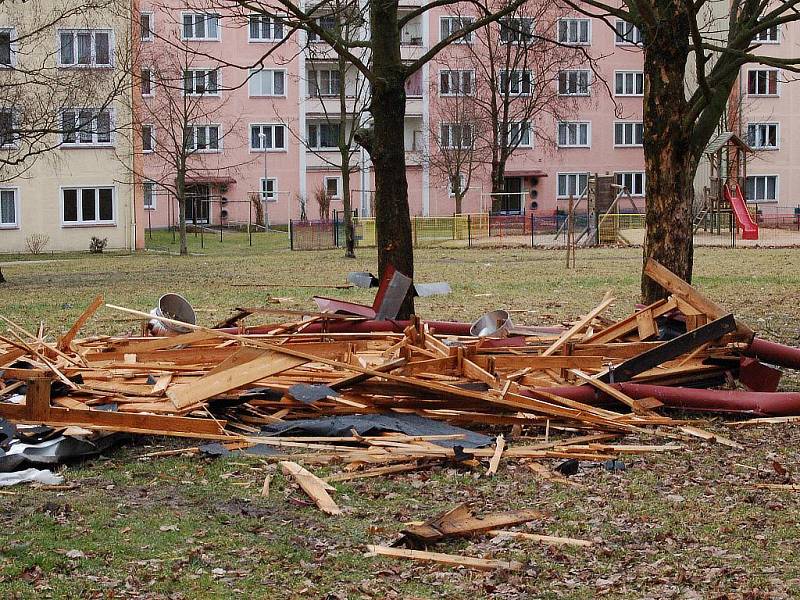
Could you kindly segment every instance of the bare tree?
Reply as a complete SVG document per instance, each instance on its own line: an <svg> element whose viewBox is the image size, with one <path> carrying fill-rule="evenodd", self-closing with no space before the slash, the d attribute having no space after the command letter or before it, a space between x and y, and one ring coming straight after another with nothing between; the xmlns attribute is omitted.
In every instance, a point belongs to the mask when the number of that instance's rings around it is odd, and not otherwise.
<svg viewBox="0 0 800 600"><path fill-rule="evenodd" d="M641 46L644 60L644 146L647 202L645 256L654 258L687 281L691 281L693 256L692 223L693 181L704 150L728 108L728 99L744 64L761 64L769 69L760 74L751 70L745 83L750 94L777 89L781 70L788 73L800 73L800 56L777 58L762 48L761 42L779 34L782 28L800 20L799 0L736 0L726 3L709 0L625 0L622 5L609 4L601 0L564 0L565 4L582 13L605 20L616 32L620 42ZM651 302L666 295L666 291L643 274L641 283L643 302Z"/></svg>
<svg viewBox="0 0 800 600"><path fill-rule="evenodd" d="M115 24L130 14L122 0L63 0L34 6L21 0L7 0L0 5L0 16L7 27L0 27L0 170L0 181L7 181L21 176L31 169L37 159L60 147L64 135L74 134L87 127L87 123L66 123L61 108L90 109L103 114L130 91L129 73L131 61L130 40L126 32L114 28ZM109 121L104 127L109 134L114 125Z"/></svg>
<svg viewBox="0 0 800 600"><path fill-rule="evenodd" d="M142 160L134 161L135 175L177 205L180 255L187 255L187 215L189 211L197 219L197 211L204 208L188 190L191 180L213 179L241 165L225 159L225 155L219 152L224 143L229 146L246 143L243 138L234 134L238 124L236 120L227 119L224 125L217 124L217 118L226 102L221 96L223 88L221 66L211 66L177 38L172 27L173 34L154 36L154 41L140 44L134 75L142 99L137 104L130 133L139 138L135 146ZM208 19L217 19L210 14ZM206 26L216 27L217 23Z"/></svg>

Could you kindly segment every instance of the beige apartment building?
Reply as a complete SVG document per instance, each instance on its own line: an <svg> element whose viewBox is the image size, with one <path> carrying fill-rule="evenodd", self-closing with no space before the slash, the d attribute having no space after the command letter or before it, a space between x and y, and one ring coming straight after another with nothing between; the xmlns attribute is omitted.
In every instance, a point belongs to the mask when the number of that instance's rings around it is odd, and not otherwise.
<svg viewBox="0 0 800 600"><path fill-rule="evenodd" d="M131 4L111 0L92 11L83 10L82 1L62 2L55 0L32 4L0 3L0 252L29 252L29 242L36 237L47 240L42 251L88 250L91 237L107 238L107 249L136 249L143 240L137 244L134 192L134 157L129 136L122 133L131 122L133 95L131 80Z"/></svg>

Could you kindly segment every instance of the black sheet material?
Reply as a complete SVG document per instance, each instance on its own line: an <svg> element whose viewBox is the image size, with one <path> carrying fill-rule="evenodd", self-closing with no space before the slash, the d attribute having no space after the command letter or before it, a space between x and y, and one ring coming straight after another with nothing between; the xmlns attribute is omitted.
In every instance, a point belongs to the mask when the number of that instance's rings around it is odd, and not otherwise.
<svg viewBox="0 0 800 600"><path fill-rule="evenodd" d="M459 434L465 436L461 439L447 440L431 440L434 444L450 448L456 446L471 448L486 446L492 443L493 438L441 422L414 415L375 415L371 414L299 420L265 426L261 430L271 435L345 437L351 436L351 429L355 429L359 435L366 436L379 435L384 432L397 432L412 436L450 435Z"/></svg>
<svg viewBox="0 0 800 600"><path fill-rule="evenodd" d="M114 433L97 438L92 441L77 437L67 436L53 444L43 444L30 447L17 454L8 454L0 448L0 472L11 472L32 467L39 467L71 462L96 456L117 443L128 438L127 434Z"/></svg>

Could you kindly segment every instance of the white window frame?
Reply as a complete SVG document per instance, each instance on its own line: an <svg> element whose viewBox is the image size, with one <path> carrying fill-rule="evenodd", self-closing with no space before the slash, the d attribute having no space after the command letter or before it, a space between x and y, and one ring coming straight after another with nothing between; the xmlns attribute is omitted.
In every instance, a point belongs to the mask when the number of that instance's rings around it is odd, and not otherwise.
<svg viewBox="0 0 800 600"><path fill-rule="evenodd" d="M467 184L466 177L463 173L459 172L457 176L459 180L459 186L462 192L462 195L469 191ZM454 178L448 178L447 186L448 190L448 197L453 198L456 196L453 186L453 182Z"/></svg>
<svg viewBox="0 0 800 600"><path fill-rule="evenodd" d="M217 42L221 41L222 33L221 14L213 12L202 12L182 11L180 14L180 39L184 41ZM208 36L208 28L205 22L210 17L216 17L216 23L217 37L212 37ZM197 21L196 17L200 15L204 15L204 36L195 36L194 33L196 27ZM185 36L185 16L193 15L192 26L192 36Z"/></svg>
<svg viewBox="0 0 800 600"><path fill-rule="evenodd" d="M338 97L340 93L341 88L345 85L345 81L342 80L340 71L333 66L318 66L308 68L306 72L307 80L307 90L309 98L325 98ZM328 73L327 88L323 90L322 81L322 73ZM333 74L335 72L339 88L333 91L332 83L334 80Z"/></svg>
<svg viewBox="0 0 800 600"><path fill-rule="evenodd" d="M9 113L11 117L12 137L11 143L7 144L0 144L0 149L13 149L18 147L18 142L19 134L14 132L14 128L19 125L18 120L17 111L13 108L3 108L0 113Z"/></svg>
<svg viewBox="0 0 800 600"><path fill-rule="evenodd" d="M614 30L615 46L636 46L641 47L642 43L642 34L640 29L634 25L622 19L616 19ZM624 32L620 34L620 26L625 26L626 24L629 28L629 30L621 30ZM631 40L626 39L630 33Z"/></svg>
<svg viewBox="0 0 800 600"><path fill-rule="evenodd" d="M780 149L780 124L777 122L749 122L747 125L747 142L751 148L761 150L767 150L771 151ZM760 128L774 128L775 132L775 145L773 146L763 144L763 140L769 138L769 135L763 135L763 133L758 131ZM756 136L751 135L751 128L756 128ZM761 143L759 143L759 136L761 139Z"/></svg>
<svg viewBox="0 0 800 600"><path fill-rule="evenodd" d="M220 124L216 123L210 123L208 124L190 124L187 126L191 129L192 135L192 144L189 150L192 153L218 153L223 151L223 137ZM201 149L197 148L197 131L201 128L206 129L206 141L210 139L209 133L211 128L217 128L217 148L205 148Z"/></svg>
<svg viewBox="0 0 800 600"><path fill-rule="evenodd" d="M506 139L507 147L524 148L534 148L534 141L533 128L530 121L510 121L506 123ZM527 132L527 142L523 143L521 138L519 144L513 145L513 129L516 125L521 130L522 126L526 126ZM502 122L500 126L502 130Z"/></svg>
<svg viewBox="0 0 800 600"><path fill-rule="evenodd" d="M614 72L614 95L618 97L642 97L644 88L644 76L643 71L635 70L618 70ZM629 77L632 79L634 92L630 93L625 91ZM636 85L638 77L641 77L642 87L642 92L636 92ZM617 87L618 79L622 75L622 92L619 92Z"/></svg>
<svg viewBox="0 0 800 600"><path fill-rule="evenodd" d="M21 220L20 215L20 199L19 188L16 186L0 186L0 192L5 192L9 191L13 192L14 215L15 221L13 222L6 222L0 221L0 229L19 229ZM0 209L0 219L2 214ZM1 197L0 202L2 202Z"/></svg>
<svg viewBox="0 0 800 600"><path fill-rule="evenodd" d="M446 97L473 96L475 93L475 82L476 84L475 71L472 69L441 69L439 72L439 96ZM443 91L442 82L443 76L447 77L447 83L450 91ZM465 74L469 82L469 91L466 93L462 92L464 88ZM453 91L455 87L457 91Z"/></svg>
<svg viewBox="0 0 800 600"><path fill-rule="evenodd" d="M613 125L613 133L614 147L621 148L626 148L630 147L639 148L643 146L643 121L615 121ZM636 144L636 132L637 128L641 129L641 137L642 142ZM618 128L621 127L622 136L620 141L617 136ZM625 143L629 133L632 143Z"/></svg>
<svg viewBox="0 0 800 600"><path fill-rule="evenodd" d="M277 177L269 177L265 178L260 176L259 181L259 190L262 201L273 203L277 202L278 198L278 181ZM266 189L265 191L265 181L266 181L272 184L272 190Z"/></svg>
<svg viewBox="0 0 800 600"><path fill-rule="evenodd" d="M222 72L221 68L206 68L194 67L183 69L184 75L183 92L186 96L193 97L220 97L222 86ZM209 76L211 72L216 72L216 90L213 92L203 91L205 92L197 92L198 73L203 73L202 79L205 91L208 89ZM186 93L185 83L186 77L186 73L192 73L192 92Z"/></svg>
<svg viewBox="0 0 800 600"><path fill-rule="evenodd" d="M154 40L155 28L155 13L152 11L140 11L140 18L139 22L140 30L140 41L147 42L151 42ZM148 29L149 36L144 37L144 30L142 29L141 18L147 16L149 20Z"/></svg>
<svg viewBox="0 0 800 600"><path fill-rule="evenodd" d="M556 197L560 199L569 198L571 195L575 198L580 197L585 189L580 189L581 177L585 178L585 186L588 186L589 172L558 172L556 175ZM565 193L561 194L560 183L561 177L565 177L566 185ZM575 193L569 194L569 188L572 187L569 182L574 179Z"/></svg>
<svg viewBox="0 0 800 600"><path fill-rule="evenodd" d="M340 200L342 196L342 176L324 176L323 183L326 194L328 194L328 188L329 182L334 181L336 182L337 193L330 196L331 199L336 200Z"/></svg>
<svg viewBox="0 0 800 600"><path fill-rule="evenodd" d="M332 13L328 14L322 15L314 19L314 20L319 27L325 31L331 31L331 28L325 27L321 24L323 19L333 19L336 24L336 15ZM328 42L314 32L308 30L307 34L307 38L309 43L326 43Z"/></svg>
<svg viewBox="0 0 800 600"><path fill-rule="evenodd" d="M306 124L306 144L308 149L312 151L338 151L338 135L337 138L336 145L332 146L321 146L320 143L322 136L320 135L321 127L328 127L337 126L341 127L341 123L332 123L324 121L308 121ZM313 146L310 142L309 137L309 127L313 126L317 128Z"/></svg>
<svg viewBox="0 0 800 600"><path fill-rule="evenodd" d="M557 34L559 43L572 46L590 46L592 42L592 20L588 18L574 17L567 17L558 19L558 32ZM577 22L576 28L579 38L580 36L580 22L585 22L587 25L587 41L569 41L569 22ZM566 23L566 39L562 39L561 32L561 23Z"/></svg>
<svg viewBox="0 0 800 600"><path fill-rule="evenodd" d="M769 44L773 45L780 44L781 30L780 25L776 25L760 32L753 38L753 43L764 44ZM774 32L774 38L770 35Z"/></svg>
<svg viewBox="0 0 800 600"><path fill-rule="evenodd" d="M157 196L156 192L157 186L156 182L149 180L142 181L142 195L143 207L145 211L155 211L157 207ZM150 205L145 202L148 196L147 189L150 188Z"/></svg>
<svg viewBox="0 0 800 600"><path fill-rule="evenodd" d="M646 192L646 176L644 171L627 171L623 172L615 172L614 175L616 184L625 186L632 197L644 197ZM632 185L627 187L625 180L626 178L630 178ZM641 189L637 189L637 180L640 180L641 184Z"/></svg>
<svg viewBox="0 0 800 600"><path fill-rule="evenodd" d="M590 121L561 121L557 123L556 140L557 146L560 148L591 148L591 137L592 129ZM566 143L562 144L560 134L562 126L568 127L573 125L575 128L575 135L576 143L572 144ZM580 144L580 128L586 128L586 144Z"/></svg>
<svg viewBox="0 0 800 600"><path fill-rule="evenodd" d="M288 131L285 123L274 122L272 123L252 123L248 125L248 141L250 152L260 153L267 152L286 152L288 148ZM272 148L253 147L253 128L259 128L259 140L261 139L260 134L264 132L265 127L269 127ZM283 130L283 147L276 147L276 130L279 128Z"/></svg>
<svg viewBox="0 0 800 600"><path fill-rule="evenodd" d="M142 144L142 152L145 154L149 154L154 152L156 143L155 134L155 128L153 124L142 124L141 128L142 128L141 134ZM145 139L144 132L144 128L148 128L150 132L150 149L145 148L144 139Z"/></svg>
<svg viewBox="0 0 800 600"><path fill-rule="evenodd" d="M775 178L775 195L774 199L765 198L763 199L747 198L747 203L762 204L775 203L779 202L780 196L780 176L777 174L747 174L747 180L754 179L764 179L764 188L765 194L767 189L766 180L769 178ZM749 185L746 180L745 191L745 195L748 191ZM754 182L754 189L756 186Z"/></svg>
<svg viewBox="0 0 800 600"><path fill-rule="evenodd" d="M264 69L251 69L249 73L248 90L248 96L252 98L279 97L286 97L287 93L287 69L282 69L266 68ZM260 74L267 73L267 72L271 74L271 85L272 93L267 94L261 93L257 94L253 92L253 84L256 77L260 77ZM283 77L283 93L279 94L275 94L275 77L276 73L281 73ZM263 85L260 85L261 89L263 89Z"/></svg>
<svg viewBox="0 0 800 600"><path fill-rule="evenodd" d="M746 88L748 96L757 97L780 97L781 93L780 68L753 68L747 70L747 77ZM758 72L775 73L775 93L769 93L769 75L767 75L767 93L761 93L757 91L752 93L750 91L750 81L751 73L756 73ZM756 91L758 87L758 82L756 79Z"/></svg>
<svg viewBox="0 0 800 600"><path fill-rule="evenodd" d="M440 122L440 144L442 148L455 150L458 149L467 150L473 147L474 143L474 137L475 133L472 124L468 123L460 123ZM453 145L452 142L454 138L452 129L456 127L460 128L459 133L459 145ZM470 141L469 145L463 145L464 128L467 128L469 133ZM445 137L444 133L445 127L447 130L447 134ZM447 143L444 142L446 138Z"/></svg>
<svg viewBox="0 0 800 600"><path fill-rule="evenodd" d="M59 68L95 68L100 69L113 68L115 65L115 32L113 29L101 28L63 28L57 30L57 63ZM108 34L109 51L109 62L97 64L95 35L99 33L103 33ZM91 35L90 47L90 62L87 64L81 64L77 62L78 56L78 50L77 35L88 33ZM63 63L61 37L64 33L73 35L73 50L75 62L71 63Z"/></svg>
<svg viewBox="0 0 800 600"><path fill-rule="evenodd" d="M513 17L505 17L499 20L498 24L499 28L499 38L501 44L513 44L517 45L522 44L529 44L533 42L535 38L535 27L536 21L533 17L519 16ZM521 22L526 21L530 21L530 29L527 35L528 39L521 39L503 40L504 24L510 21L517 21ZM510 29L506 28L507 31L515 36L519 36L522 37L522 27L518 27L519 31L515 28Z"/></svg>
<svg viewBox="0 0 800 600"><path fill-rule="evenodd" d="M60 202L61 228L85 227L90 226L116 226L117 212L117 202L116 187L113 185L99 185L95 186L59 186ZM82 192L87 189L91 189L95 190L95 213L98 218L100 214L100 204L99 191L102 189L111 189L112 193L112 220L83 220L82 215ZM77 196L77 209L78 221L65 221L65 197L64 195L66 190L76 190Z"/></svg>
<svg viewBox="0 0 800 600"><path fill-rule="evenodd" d="M100 148L113 147L115 143L115 117L114 110L110 108L99 110L95 108L62 108L58 114L60 127L63 127L65 112L71 112L75 113L76 130L72 132L75 137L74 141L66 141L64 130L60 135L60 146L67 148ZM79 129L80 113L87 110L92 111L91 128L92 141L81 141L81 137L82 133ZM96 123L97 117L101 112L108 113L109 117L109 141L97 141L98 136Z"/></svg>
<svg viewBox="0 0 800 600"><path fill-rule="evenodd" d="M499 90L501 94L507 94L510 96L521 97L530 96L533 94L535 83L533 70L529 69L503 69L498 75L499 80L498 83ZM524 73L528 72L529 82L529 89L526 93L524 90ZM506 75L508 84L508 90L503 90L503 75ZM513 89L516 84L520 90L515 92Z"/></svg>
<svg viewBox="0 0 800 600"><path fill-rule="evenodd" d="M287 26L286 24L276 20L271 16L255 13L248 15L247 27L248 35L248 43L272 43L281 41L285 39ZM262 20L267 19L269 20L268 29L269 27L269 35L266 37L253 37L251 26L254 19ZM275 34L276 26L276 22L281 26L282 34L279 38ZM263 24L259 23L259 30L260 32Z"/></svg>
<svg viewBox="0 0 800 600"><path fill-rule="evenodd" d="M155 96L155 74L153 68L149 66L141 67L140 73L141 79L140 85L142 97L147 98L151 98ZM149 82L150 90L149 94L144 92L144 83L145 79L144 74L146 71L149 74L147 80Z"/></svg>
<svg viewBox="0 0 800 600"><path fill-rule="evenodd" d="M8 32L10 41L9 46L10 61L8 64L0 63L0 70L5 69L11 69L15 67L17 63L17 56L18 48L16 32L16 28L12 27L0 27L0 32ZM60 43L60 37L59 39L59 45Z"/></svg>
<svg viewBox="0 0 800 600"><path fill-rule="evenodd" d="M446 39L461 29L471 26L475 23L475 17L471 16L445 15L439 16L439 41ZM472 44L474 37L474 30L451 42L453 44ZM446 20L449 24L447 28L448 32L448 36L442 36L443 24ZM454 21L460 21L462 26L454 30L452 24Z"/></svg>
<svg viewBox="0 0 800 600"><path fill-rule="evenodd" d="M558 95L565 97L587 97L591 95L591 87L592 81L590 69L564 69L559 72L558 79ZM580 89L580 75L585 74L586 80L585 91L571 92L570 77L571 74L576 74L576 89ZM562 75L564 75L566 84L566 91L562 91Z"/></svg>

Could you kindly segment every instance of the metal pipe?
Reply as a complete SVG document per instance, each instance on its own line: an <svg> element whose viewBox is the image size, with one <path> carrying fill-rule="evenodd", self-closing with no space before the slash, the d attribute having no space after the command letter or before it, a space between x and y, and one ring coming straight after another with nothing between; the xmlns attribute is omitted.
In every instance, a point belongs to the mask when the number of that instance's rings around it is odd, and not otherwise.
<svg viewBox="0 0 800 600"><path fill-rule="evenodd" d="M766 340L755 338L749 346L743 353L747 356L756 358L766 363L794 369L800 369L800 348L797 348Z"/></svg>

